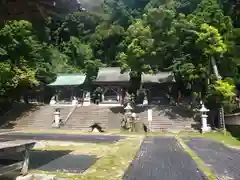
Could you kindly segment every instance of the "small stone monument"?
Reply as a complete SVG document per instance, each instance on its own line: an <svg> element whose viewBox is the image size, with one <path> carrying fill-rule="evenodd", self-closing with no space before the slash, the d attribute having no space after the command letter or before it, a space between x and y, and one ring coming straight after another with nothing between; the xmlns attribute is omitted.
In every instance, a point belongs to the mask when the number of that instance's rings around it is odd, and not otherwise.
<svg viewBox="0 0 240 180"><path fill-rule="evenodd" d="M211 131L211 127L209 125L208 127L207 120L208 117L207 112L210 110L206 108L202 102L201 100L201 104L202 106L200 110L199 110L201 113L201 121L202 125L201 130L202 133L206 132L210 132Z"/></svg>
<svg viewBox="0 0 240 180"><path fill-rule="evenodd" d="M50 101L50 105L55 105L56 103L56 98L57 97L53 96Z"/></svg>
<svg viewBox="0 0 240 180"><path fill-rule="evenodd" d="M85 106L89 106L91 103L91 99L90 92L86 92L84 96L84 100L83 105Z"/></svg>
<svg viewBox="0 0 240 180"><path fill-rule="evenodd" d="M148 101L147 96L144 96L143 105L144 106L148 105Z"/></svg>
<svg viewBox="0 0 240 180"><path fill-rule="evenodd" d="M78 104L78 101L76 97L74 96L72 101L72 105L75 106Z"/></svg>

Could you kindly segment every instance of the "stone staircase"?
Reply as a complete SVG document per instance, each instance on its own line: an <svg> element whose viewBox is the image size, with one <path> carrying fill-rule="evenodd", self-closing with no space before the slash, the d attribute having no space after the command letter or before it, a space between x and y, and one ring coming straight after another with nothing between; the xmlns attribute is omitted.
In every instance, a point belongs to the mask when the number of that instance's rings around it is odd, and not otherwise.
<svg viewBox="0 0 240 180"><path fill-rule="evenodd" d="M25 112L20 116L16 118L11 120L11 118L8 122L4 127L7 128L15 128L19 129L26 128L36 128L45 129L52 128L52 124L54 119L53 113L55 108L49 105L35 105L33 109L32 107L29 111ZM60 107L61 111L61 119L65 119L73 107Z"/></svg>
<svg viewBox="0 0 240 180"><path fill-rule="evenodd" d="M164 131L172 131L170 130L177 131L191 131L198 126L198 122L195 122L193 118L193 113L190 112L174 106L157 106L153 107L148 107L152 109L152 116L151 129L153 132ZM149 123L147 119L147 111L145 108L145 111L140 113L139 114L140 119L142 119L144 124L149 128Z"/></svg>
<svg viewBox="0 0 240 180"><path fill-rule="evenodd" d="M95 105L88 106L83 106L77 107L73 110L74 107L70 106L65 106L60 107L61 113L60 112L61 119L66 122L59 128L63 129L86 130L91 130L90 126L96 123L100 123L104 130L119 130L121 127L121 121L124 116L124 111L123 107L106 107ZM156 106L142 107L140 106L135 109L136 114L140 117L141 122L145 124L149 129L148 114L148 109L151 108L152 112L153 119L151 123L151 127L152 131L156 132L161 131L168 131L172 130L177 131L186 131L193 130L193 126L197 127L198 123L193 120L193 114L178 107L172 106ZM55 107L48 105L34 105L27 112L23 113L16 118L11 117L14 113L14 111L8 114L10 120L6 122L8 122L5 126L5 128L15 128L19 129L28 128L32 128L47 129L52 128L52 123L54 119L53 113ZM69 116L68 120L65 118Z"/></svg>
<svg viewBox="0 0 240 180"><path fill-rule="evenodd" d="M90 130L90 126L94 124L95 123L100 123L101 127L106 130L111 129L120 129L120 123L123 117L122 113L124 108L120 107L116 107L110 108L112 107L104 107L96 105L90 105L92 106L87 106L77 107L74 111L71 116L61 129L73 129L86 130Z"/></svg>
<svg viewBox="0 0 240 180"><path fill-rule="evenodd" d="M92 106L77 107L68 120L61 128L64 129L88 130L90 130L90 126L96 123L100 123L104 130L119 130L121 122L124 116L124 111L122 107L105 107L94 105L90 105ZM163 106L155 106L151 107L136 107L135 112L140 118L141 122L145 124L149 129L148 114L147 112L148 108L152 108L152 113L153 119L151 124L151 128L153 132L168 130L166 131L172 130L176 130L186 131L193 130L192 126L198 124L192 119L193 115L189 112L185 112L177 107Z"/></svg>

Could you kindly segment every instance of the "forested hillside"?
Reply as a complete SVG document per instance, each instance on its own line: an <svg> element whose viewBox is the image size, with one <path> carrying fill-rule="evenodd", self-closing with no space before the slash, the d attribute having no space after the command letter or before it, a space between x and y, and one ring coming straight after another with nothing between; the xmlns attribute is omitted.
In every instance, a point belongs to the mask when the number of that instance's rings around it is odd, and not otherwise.
<svg viewBox="0 0 240 180"><path fill-rule="evenodd" d="M42 84L46 84L54 80L56 73L69 72L83 72L94 78L99 66L121 66L123 70L131 69L131 77L139 77L142 72L154 73L161 71L173 71L179 88L184 93L191 94L195 97L203 97L207 102L235 103L235 84L239 84L240 76L239 72L240 54L240 2L235 0L111 0L106 0L102 3L98 3L98 8L86 8L86 11L74 12L61 19L53 16L46 19L29 22L25 20L15 21L5 21L1 23L0 32L0 98L2 102L18 99L26 89ZM216 62L217 67L222 79L217 81L212 62ZM226 79L223 77L231 77Z"/></svg>

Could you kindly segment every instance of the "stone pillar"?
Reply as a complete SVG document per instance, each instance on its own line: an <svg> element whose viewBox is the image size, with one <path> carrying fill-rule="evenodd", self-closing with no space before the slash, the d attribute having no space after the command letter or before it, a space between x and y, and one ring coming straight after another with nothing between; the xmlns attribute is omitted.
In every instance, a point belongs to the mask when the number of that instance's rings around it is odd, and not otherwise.
<svg viewBox="0 0 240 180"><path fill-rule="evenodd" d="M150 132L152 132L152 109L148 109L148 123Z"/></svg>
<svg viewBox="0 0 240 180"><path fill-rule="evenodd" d="M119 87L117 87L117 100L120 104L121 100L120 96L121 92L121 91Z"/></svg>
<svg viewBox="0 0 240 180"><path fill-rule="evenodd" d="M105 97L103 93L101 97L102 99L102 103L105 99Z"/></svg>

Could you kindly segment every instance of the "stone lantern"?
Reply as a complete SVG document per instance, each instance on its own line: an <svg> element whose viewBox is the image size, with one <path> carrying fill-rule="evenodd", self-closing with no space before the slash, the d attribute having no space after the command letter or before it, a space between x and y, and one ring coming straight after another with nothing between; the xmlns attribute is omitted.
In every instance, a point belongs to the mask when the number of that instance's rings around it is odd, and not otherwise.
<svg viewBox="0 0 240 180"><path fill-rule="evenodd" d="M199 111L201 112L201 121L202 125L201 129L202 133L211 131L211 127L209 125L208 127L207 120L207 116L208 118L207 112L210 110L206 108L202 102L201 103L202 107L201 108Z"/></svg>

